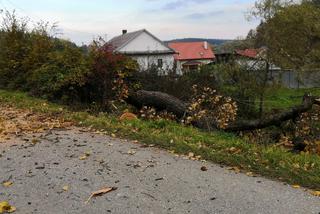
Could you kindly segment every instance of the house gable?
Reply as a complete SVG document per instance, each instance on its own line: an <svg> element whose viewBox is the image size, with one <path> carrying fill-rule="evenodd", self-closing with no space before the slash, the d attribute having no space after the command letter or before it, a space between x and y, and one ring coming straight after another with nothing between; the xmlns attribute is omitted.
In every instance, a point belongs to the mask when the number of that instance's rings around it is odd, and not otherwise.
<svg viewBox="0 0 320 214"><path fill-rule="evenodd" d="M147 31L143 30L131 40L122 46L118 47L116 51L121 52L119 53L133 54L137 54L142 53L140 54L147 53L172 53L173 55L174 51L170 48L168 47L162 42L154 36Z"/></svg>

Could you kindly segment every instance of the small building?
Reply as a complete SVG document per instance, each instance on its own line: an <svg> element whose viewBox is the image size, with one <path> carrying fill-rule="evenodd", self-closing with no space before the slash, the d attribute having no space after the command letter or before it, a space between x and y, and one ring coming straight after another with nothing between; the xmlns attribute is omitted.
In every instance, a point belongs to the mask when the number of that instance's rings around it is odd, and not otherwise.
<svg viewBox="0 0 320 214"><path fill-rule="evenodd" d="M215 55L212 49L208 43L209 42L171 42L173 43L169 43L169 47L176 51L178 53L174 55L174 56L176 64L176 70L177 74L182 74L186 72L194 71L198 71L202 65L205 65L211 63L215 61Z"/></svg>
<svg viewBox="0 0 320 214"><path fill-rule="evenodd" d="M122 35L117 36L110 40L107 44L111 46L114 52L116 52L127 55L131 57L136 60L140 67L140 71L145 71L153 67L157 67L161 73L161 71L166 72L173 69L174 65L174 57L175 51L169 47L159 39L149 32L144 29L137 31L128 33L127 30L123 30Z"/></svg>

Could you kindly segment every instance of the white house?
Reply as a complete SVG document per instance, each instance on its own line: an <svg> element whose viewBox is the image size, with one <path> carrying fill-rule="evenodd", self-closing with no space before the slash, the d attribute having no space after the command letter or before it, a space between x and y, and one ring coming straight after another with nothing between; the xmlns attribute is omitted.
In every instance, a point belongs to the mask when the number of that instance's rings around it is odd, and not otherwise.
<svg viewBox="0 0 320 214"><path fill-rule="evenodd" d="M115 52L121 53L127 55L131 57L137 61L142 71L147 70L153 66L158 67L160 71L165 71L173 69L174 65L174 57L175 51L169 47L165 44L159 39L146 30L145 29L129 33L124 29L121 36L117 36L110 40L107 44L111 46Z"/></svg>

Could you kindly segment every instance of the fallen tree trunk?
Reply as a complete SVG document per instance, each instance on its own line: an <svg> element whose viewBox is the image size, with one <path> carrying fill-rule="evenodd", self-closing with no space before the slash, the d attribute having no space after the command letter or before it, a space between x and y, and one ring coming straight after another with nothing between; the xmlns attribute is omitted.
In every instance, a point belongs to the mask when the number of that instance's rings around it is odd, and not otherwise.
<svg viewBox="0 0 320 214"><path fill-rule="evenodd" d="M308 95L303 96L303 101L301 105L293 107L287 111L272 115L266 118L249 120L240 120L230 124L223 130L231 132L261 129L271 126L277 126L284 122L288 120L295 119L304 113L312 109L313 105L320 105L320 98L313 97ZM158 110L166 110L174 114L179 118L186 116L188 116L187 113L188 104L180 100L173 96L160 92L146 91L142 90L133 94L126 100L129 104L133 105L138 108L145 106L153 107ZM194 124L197 128L209 128L203 126L201 122ZM213 124L211 128L219 129L218 126Z"/></svg>
<svg viewBox="0 0 320 214"><path fill-rule="evenodd" d="M293 119L293 120L300 116L303 113L307 112L312 109L313 105L316 104L320 105L320 102L313 97L306 95L303 97L303 101L301 105L292 107L292 108L286 111L284 111L280 113L272 115L266 118L259 119L253 120L243 120L237 121L232 124L231 124L224 130L229 131L240 131L249 130L262 129L271 126L278 126L285 121L287 121Z"/></svg>
<svg viewBox="0 0 320 214"><path fill-rule="evenodd" d="M179 118L181 118L185 116L187 109L188 105L177 98L173 96L166 94L167 93L140 90L128 97L127 102L128 103L138 108L142 108L144 106L154 107L156 109L161 111L162 110L167 110L167 111L172 113L178 117Z"/></svg>

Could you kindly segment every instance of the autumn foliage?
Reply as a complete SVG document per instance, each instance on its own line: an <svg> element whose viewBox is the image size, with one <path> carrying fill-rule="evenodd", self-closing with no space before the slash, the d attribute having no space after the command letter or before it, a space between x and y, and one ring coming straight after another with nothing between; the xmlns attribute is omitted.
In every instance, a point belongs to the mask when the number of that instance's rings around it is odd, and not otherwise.
<svg viewBox="0 0 320 214"><path fill-rule="evenodd" d="M235 121L237 116L237 104L230 97L226 97L221 95L215 90L209 87L199 88L196 84L193 87L193 94L190 105L188 109L188 116L185 121L188 125L198 121L206 121L209 128L213 124L219 128L223 129L227 127L229 123Z"/></svg>
<svg viewBox="0 0 320 214"><path fill-rule="evenodd" d="M55 37L55 26L51 26L47 23L40 23L31 28L27 19L20 19L13 13L7 12L2 24L0 34L0 45L2 49L0 53L0 87L6 89L16 89L26 91L33 95L51 100L73 105L75 104L91 106L97 106L97 109L104 110L108 109L112 100L122 100L127 97L130 89L128 82L129 77L137 70L136 62L123 55L113 53L111 47L106 46L102 40L93 41L89 48L88 52L83 51L80 47L69 41L61 39Z"/></svg>

